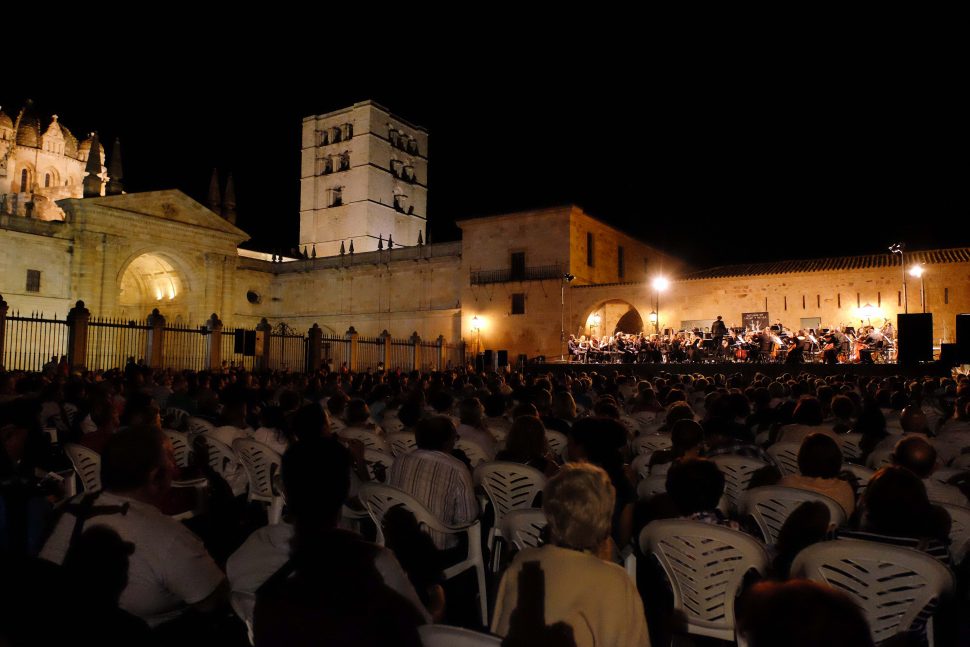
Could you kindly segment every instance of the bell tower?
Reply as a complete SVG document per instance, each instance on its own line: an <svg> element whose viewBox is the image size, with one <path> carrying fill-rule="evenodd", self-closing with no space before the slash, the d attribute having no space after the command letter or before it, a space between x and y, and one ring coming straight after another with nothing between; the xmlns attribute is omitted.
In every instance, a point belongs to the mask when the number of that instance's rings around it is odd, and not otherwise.
<svg viewBox="0 0 970 647"><path fill-rule="evenodd" d="M341 246L349 250L351 241L356 253L376 250L390 239L395 246L412 246L426 239L428 144L428 130L411 124L371 101L364 101L344 109L304 118L302 136L300 229L299 249L315 247L318 256L339 255Z"/></svg>

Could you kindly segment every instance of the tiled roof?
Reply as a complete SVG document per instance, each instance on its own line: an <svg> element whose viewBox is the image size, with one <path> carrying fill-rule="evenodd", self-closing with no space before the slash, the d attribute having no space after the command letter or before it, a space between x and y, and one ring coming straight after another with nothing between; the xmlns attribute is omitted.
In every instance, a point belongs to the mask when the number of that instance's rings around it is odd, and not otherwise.
<svg viewBox="0 0 970 647"><path fill-rule="evenodd" d="M721 266L706 269L683 276L683 280L693 280L760 275L868 269L887 267L899 267L901 258L897 255L888 253L879 254L770 262ZM918 263L931 264L970 262L970 247L916 251L906 251L905 256L906 265L910 265Z"/></svg>

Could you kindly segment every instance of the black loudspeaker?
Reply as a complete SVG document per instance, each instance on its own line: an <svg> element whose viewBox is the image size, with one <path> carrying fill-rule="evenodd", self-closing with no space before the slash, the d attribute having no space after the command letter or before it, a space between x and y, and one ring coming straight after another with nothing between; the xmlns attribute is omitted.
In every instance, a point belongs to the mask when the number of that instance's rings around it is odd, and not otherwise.
<svg viewBox="0 0 970 647"><path fill-rule="evenodd" d="M897 321L898 362L903 365L932 361L933 357L933 334L932 313L918 313L916 314L899 314Z"/></svg>
<svg viewBox="0 0 970 647"><path fill-rule="evenodd" d="M941 346L940 363L946 366L955 366L961 363L958 351L958 345L953 343L943 343Z"/></svg>
<svg viewBox="0 0 970 647"><path fill-rule="evenodd" d="M957 359L959 363L970 363L970 314L956 314L956 347Z"/></svg>
<svg viewBox="0 0 970 647"><path fill-rule="evenodd" d="M484 370L489 371L493 371L497 369L495 364L497 357L495 351L490 349L486 349L483 354L484 360Z"/></svg>
<svg viewBox="0 0 970 647"><path fill-rule="evenodd" d="M486 367L485 362L485 357L484 353L477 353L475 360L475 368L476 372L480 373L485 371Z"/></svg>
<svg viewBox="0 0 970 647"><path fill-rule="evenodd" d="M498 350L497 353L497 367L506 367L509 365L508 356L508 350Z"/></svg>
<svg viewBox="0 0 970 647"><path fill-rule="evenodd" d="M526 365L528 361L528 356L525 354L518 354L517 369L520 371L524 371Z"/></svg>

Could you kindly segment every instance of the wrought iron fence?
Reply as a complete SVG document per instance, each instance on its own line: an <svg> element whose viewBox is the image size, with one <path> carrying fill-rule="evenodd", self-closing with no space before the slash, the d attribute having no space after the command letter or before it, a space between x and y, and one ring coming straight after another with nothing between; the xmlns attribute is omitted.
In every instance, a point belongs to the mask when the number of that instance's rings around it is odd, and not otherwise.
<svg viewBox="0 0 970 647"><path fill-rule="evenodd" d="M457 368L465 366L465 345L463 341L461 342L444 344L445 352L444 350L445 366L441 368Z"/></svg>
<svg viewBox="0 0 970 647"><path fill-rule="evenodd" d="M349 367L350 355L350 340L343 336L335 335L322 335L322 351L321 363L326 366L328 363L332 370L338 370L346 363Z"/></svg>
<svg viewBox="0 0 970 647"><path fill-rule="evenodd" d="M208 330L204 327L192 327L184 324L177 323L165 325L162 363L163 367L178 370L203 370L207 368L207 360Z"/></svg>
<svg viewBox="0 0 970 647"><path fill-rule="evenodd" d="M147 323L138 323L133 320L125 321L121 319L91 316L88 323L87 351L84 365L90 370L105 370L124 367L128 359L145 360L148 348L148 334L151 328Z"/></svg>
<svg viewBox="0 0 970 647"><path fill-rule="evenodd" d="M391 353L389 370L394 370L411 371L413 364L413 346L410 340L397 340L391 339Z"/></svg>
<svg viewBox="0 0 970 647"><path fill-rule="evenodd" d="M383 362L383 355L384 343L382 338L358 338L357 348L358 352L356 371L364 371L368 369L376 369L379 364Z"/></svg>
<svg viewBox="0 0 970 647"><path fill-rule="evenodd" d="M7 370L41 371L44 365L53 360L56 364L68 351L68 327L67 322L56 317L45 318L43 313L33 313L29 315L20 315L19 311L6 317L6 340L1 365Z"/></svg>
<svg viewBox="0 0 970 647"><path fill-rule="evenodd" d="M253 370L255 363L255 330L242 328L223 328L221 342L221 359L227 362L229 366L242 367L248 370Z"/></svg>
<svg viewBox="0 0 970 647"><path fill-rule="evenodd" d="M438 366L438 341L420 341L421 350L420 355L420 366L415 368L422 371L436 371L443 367Z"/></svg>
<svg viewBox="0 0 970 647"><path fill-rule="evenodd" d="M270 339L271 348L269 359L269 368L273 370L283 370L302 373L306 371L307 349L307 340L305 335L271 334Z"/></svg>

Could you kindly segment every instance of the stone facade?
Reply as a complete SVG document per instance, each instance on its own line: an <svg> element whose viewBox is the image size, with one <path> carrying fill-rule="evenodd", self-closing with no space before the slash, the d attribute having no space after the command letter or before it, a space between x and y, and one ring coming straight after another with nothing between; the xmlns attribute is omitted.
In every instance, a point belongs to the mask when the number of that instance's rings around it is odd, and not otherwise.
<svg viewBox="0 0 970 647"><path fill-rule="evenodd" d="M42 220L64 220L64 213L55 201L67 198L82 198L86 163L92 146L92 137L80 142L54 115L46 129L42 129L40 120L28 107L21 111L14 120L0 109L0 213L30 217ZM104 151L101 147L101 181L108 182Z"/></svg>
<svg viewBox="0 0 970 647"><path fill-rule="evenodd" d="M397 245L411 246L426 238L428 134L423 128L409 124L375 103L366 101L345 109L303 119L302 141L300 229L300 248L315 249L318 256L336 256L342 244L348 253L352 243L357 254L387 248L389 238Z"/></svg>

